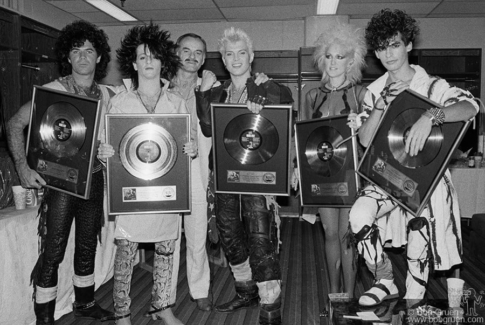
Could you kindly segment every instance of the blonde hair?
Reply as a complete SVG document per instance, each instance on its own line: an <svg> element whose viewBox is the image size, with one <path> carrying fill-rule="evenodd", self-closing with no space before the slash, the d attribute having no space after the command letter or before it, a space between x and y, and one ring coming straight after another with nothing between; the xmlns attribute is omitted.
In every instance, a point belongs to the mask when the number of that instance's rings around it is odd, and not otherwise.
<svg viewBox="0 0 485 325"><path fill-rule="evenodd" d="M219 52L223 55L225 54L225 48L228 42L229 43L233 43L239 41L244 41L246 44L251 55L253 52L253 45L252 41L248 35L247 36L246 32L239 28L231 27L224 30L223 35L219 40L218 43L219 48Z"/></svg>
<svg viewBox="0 0 485 325"><path fill-rule="evenodd" d="M314 64L322 74L322 82L325 83L330 79L325 71L325 57L327 49L333 44L338 44L345 48L352 57L353 61L354 61L346 75L347 79L354 84L360 82L362 75L362 70L365 66L365 57L367 50L365 38L362 30L350 24L338 23L321 34L315 44L316 46L313 56Z"/></svg>

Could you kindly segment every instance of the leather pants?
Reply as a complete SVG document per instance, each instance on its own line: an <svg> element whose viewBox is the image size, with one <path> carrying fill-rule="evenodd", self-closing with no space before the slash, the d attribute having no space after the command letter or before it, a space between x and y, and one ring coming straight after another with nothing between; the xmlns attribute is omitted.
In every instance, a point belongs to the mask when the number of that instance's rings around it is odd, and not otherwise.
<svg viewBox="0 0 485 325"><path fill-rule="evenodd" d="M233 265L241 264L249 258L253 279L257 282L261 282L281 279L281 273L277 251L278 244L277 235L277 228L273 211L267 209L265 196L259 195L216 194L216 205L217 213L216 222L221 239L221 243L229 262Z"/></svg>
<svg viewBox="0 0 485 325"><path fill-rule="evenodd" d="M75 220L75 236L74 273L79 276L86 276L94 273L95 256L97 244L97 236L100 230L103 213L104 180L103 171L93 173L89 200L85 200L53 189L48 189L41 207L41 212L45 217L45 227L39 225L39 232L43 239L42 252L32 275L32 279L35 285L45 288L54 287L58 284L58 268L64 257L73 220Z"/></svg>

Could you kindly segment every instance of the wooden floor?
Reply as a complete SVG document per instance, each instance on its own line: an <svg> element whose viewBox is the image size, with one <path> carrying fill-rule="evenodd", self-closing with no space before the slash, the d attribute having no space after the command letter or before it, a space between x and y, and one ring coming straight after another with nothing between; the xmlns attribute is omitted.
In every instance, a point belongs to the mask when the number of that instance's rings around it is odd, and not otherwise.
<svg viewBox="0 0 485 325"><path fill-rule="evenodd" d="M320 223L310 224L297 218L282 218L281 234L283 242L280 255L283 278L283 325L328 325L328 318L326 313L327 307L328 282L324 255L324 235ZM210 313L198 311L194 302L190 302L186 275L185 252L185 240L182 244L182 254L178 286L177 303L174 312L186 325L245 325L258 324L258 309L243 310L230 314ZM142 316L150 304L151 284L151 273L139 267L135 267L131 294L132 302L132 325L151 324L163 324ZM234 292L233 279L229 269L211 264L211 296L217 305L233 298ZM485 296L485 270L469 259L468 248L469 229L465 226L463 230L464 246L464 263L461 269L461 276L466 282L465 286L473 288ZM396 283L401 293L404 293L406 264L403 250L388 251L394 266ZM431 275L427 294L430 299L446 298L446 273ZM96 298L102 307L113 311L112 294L112 279L97 290ZM364 264L360 263L358 278L354 295L359 296L371 286L372 279ZM56 325L72 324L76 325L101 324L93 321L76 320L71 313L56 321ZM147 254L147 262L151 263L151 255Z"/></svg>

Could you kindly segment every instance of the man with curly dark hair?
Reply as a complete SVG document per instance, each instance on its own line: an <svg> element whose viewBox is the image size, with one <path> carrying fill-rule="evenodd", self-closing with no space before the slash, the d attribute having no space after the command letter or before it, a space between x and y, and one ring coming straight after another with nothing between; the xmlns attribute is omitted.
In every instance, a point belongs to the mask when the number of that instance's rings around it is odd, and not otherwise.
<svg viewBox="0 0 485 325"><path fill-rule="evenodd" d="M455 265L460 264L462 251L459 207L456 192L453 187L450 174L447 170L431 196L429 203L420 216L415 217L402 209L381 188L374 185L367 185L351 209L349 218L351 229L357 242L358 252L362 254L370 271L374 274L376 283L359 299L359 305L372 306L399 295L398 290L394 282L392 264L383 250L383 241L392 240L392 246L397 247L407 244L407 260L408 266L405 299L422 300L426 291L430 264L434 263L434 270L448 270ZM405 141L405 152L410 156L416 156L423 148L433 126L449 122L466 121L474 117L479 109L470 92L449 85L444 79L428 75L422 67L410 64L408 57L419 31L416 20L400 10L383 9L372 17L366 28L366 39L387 71L385 74L368 86L369 91L364 100L364 110L371 113L358 132L360 141L364 146L368 146L383 114L395 98L407 88L440 104L444 108L430 107L412 126Z"/></svg>
<svg viewBox="0 0 485 325"><path fill-rule="evenodd" d="M103 321L114 319L113 313L101 308L94 299L94 272L97 236L102 227L103 209L104 180L101 161L96 160L94 165L89 199L85 200L62 192L46 188L43 202L39 211L39 234L41 238L40 255L31 276L34 287L34 308L38 324L54 324L54 314L57 294L58 268L64 257L72 223L75 219L76 230L73 279L75 298L73 306L76 317L96 319ZM106 75L107 65L110 60L110 49L107 36L101 29L86 21L75 21L63 29L56 43L56 49L62 77L43 86L53 89L100 100L104 112L110 97L119 91L119 87L109 87L96 83ZM40 188L46 184L42 177L28 166L26 159L23 130L29 124L31 103L28 102L21 107L8 123L9 145L22 186L26 188Z"/></svg>
<svg viewBox="0 0 485 325"><path fill-rule="evenodd" d="M117 249L115 257L113 294L114 306L118 324L131 325L130 314L131 300L129 296L135 256L139 242L155 242L152 296L151 307L145 316L161 320L170 325L183 324L175 316L171 308L176 301L176 293L178 266L174 264L174 258L177 248L176 241L181 235L181 219L178 213L159 214L147 214L121 215L117 216L114 238ZM175 52L175 44L169 39L170 34L152 23L148 25L136 26L129 30L121 42L121 46L117 51L117 57L123 74L131 79L131 83L126 90L113 97L109 104L108 113L119 114L188 113L184 99L169 91L170 80L174 77L179 67L179 59ZM112 145L105 143L100 146L99 153L101 159L110 158L115 152ZM194 140L184 144L184 153L193 158L197 155L197 147ZM191 130L191 136L196 134Z"/></svg>

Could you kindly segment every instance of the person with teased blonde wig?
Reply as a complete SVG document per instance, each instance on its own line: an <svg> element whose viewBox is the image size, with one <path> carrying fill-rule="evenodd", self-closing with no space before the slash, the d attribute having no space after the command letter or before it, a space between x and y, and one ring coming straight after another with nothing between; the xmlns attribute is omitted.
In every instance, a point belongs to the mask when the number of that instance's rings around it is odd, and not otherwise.
<svg viewBox="0 0 485 325"><path fill-rule="evenodd" d="M341 115L348 115L349 127L357 129L361 123L357 119L362 110L362 103L367 90L364 86L358 84L362 77L362 70L365 65L366 45L363 31L349 24L339 24L331 27L320 35L317 41L313 56L315 64L322 74L321 85L307 92L304 105L300 113L300 119L305 120L329 117ZM318 211L325 235L325 251L330 288L329 293L347 292L352 298L355 284L356 268L354 264L354 249L349 241L344 239L348 230L349 208L339 208L319 207ZM298 177L298 169L295 168L295 177ZM297 185L294 179L293 183L295 189Z"/></svg>

